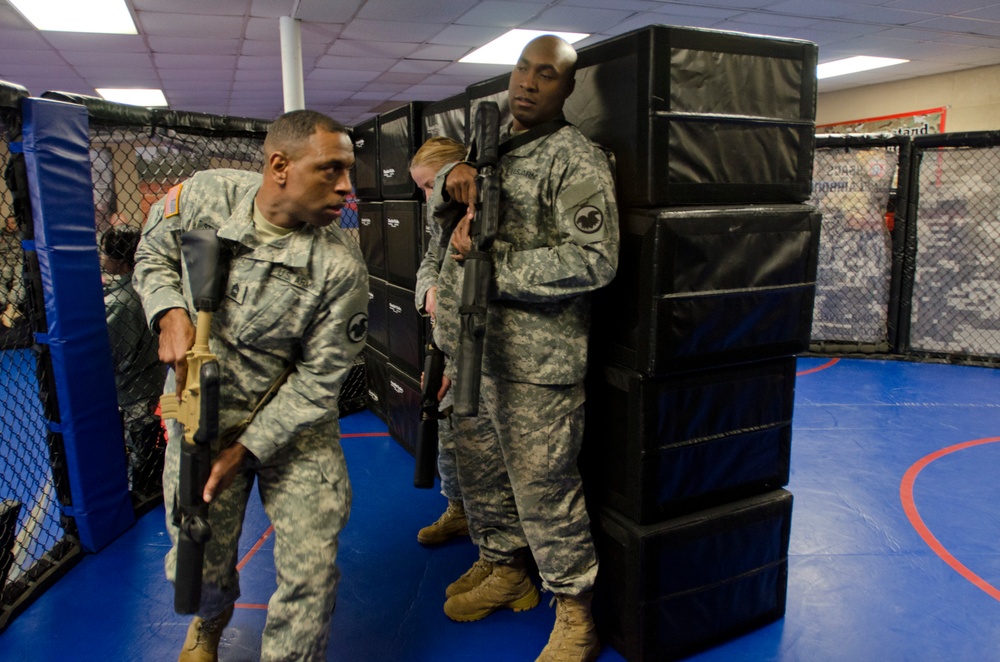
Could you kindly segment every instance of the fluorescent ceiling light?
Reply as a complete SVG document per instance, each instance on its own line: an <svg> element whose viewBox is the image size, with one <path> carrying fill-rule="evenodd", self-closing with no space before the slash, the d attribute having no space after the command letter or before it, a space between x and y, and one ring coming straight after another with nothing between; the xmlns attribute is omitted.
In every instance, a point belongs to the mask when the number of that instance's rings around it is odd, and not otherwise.
<svg viewBox="0 0 1000 662"><path fill-rule="evenodd" d="M817 68L817 77L820 79L849 74L908 62L910 60L867 56L856 56L849 58L820 64Z"/></svg>
<svg viewBox="0 0 1000 662"><path fill-rule="evenodd" d="M137 30L124 0L8 0L30 23L40 30L53 31L122 34L137 34Z"/></svg>
<svg viewBox="0 0 1000 662"><path fill-rule="evenodd" d="M97 88L98 94L106 100L125 104L149 107L166 107L168 104L162 91L158 89L124 88Z"/></svg>
<svg viewBox="0 0 1000 662"><path fill-rule="evenodd" d="M458 61L464 63L502 64L509 65L516 64L518 58L525 45L536 37L544 35L554 35L562 38L571 44L586 38L589 34L569 32L552 32L532 30L514 29L481 47Z"/></svg>

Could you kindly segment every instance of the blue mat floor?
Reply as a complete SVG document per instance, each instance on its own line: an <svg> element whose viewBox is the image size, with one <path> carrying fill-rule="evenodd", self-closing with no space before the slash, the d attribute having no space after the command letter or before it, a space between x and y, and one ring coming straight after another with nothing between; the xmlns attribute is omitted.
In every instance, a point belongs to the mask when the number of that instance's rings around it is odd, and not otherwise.
<svg viewBox="0 0 1000 662"><path fill-rule="evenodd" d="M689 658L698 662L773 661L785 662L935 660L980 662L1000 659L1000 480L1000 370L916 363L808 358L799 361L793 429L791 479L787 489L794 494L787 612L783 619ZM342 537L339 561L343 573L328 659L344 662L532 661L547 639L554 617L547 600L527 613L500 612L476 623L454 624L441 611L444 587L474 562L477 553L467 540L428 550L415 541L416 530L436 519L446 504L439 492L412 488L412 458L385 434L385 425L366 411L343 419L344 443L355 492L353 515ZM171 586L163 579L162 560L168 546L161 508L141 518L135 526L101 553L88 556L15 620L0 637L0 660L121 662L175 660L189 619L173 614ZM222 662L257 660L266 602L274 587L273 544L262 509L253 498L243 537L242 597L221 648ZM602 662L624 659L608 646L599 657Z"/></svg>

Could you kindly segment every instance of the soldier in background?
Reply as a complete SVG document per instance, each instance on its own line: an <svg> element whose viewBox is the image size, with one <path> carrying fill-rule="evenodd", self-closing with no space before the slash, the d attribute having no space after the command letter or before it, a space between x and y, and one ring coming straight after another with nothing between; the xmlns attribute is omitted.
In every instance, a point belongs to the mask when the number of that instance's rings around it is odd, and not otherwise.
<svg viewBox="0 0 1000 662"><path fill-rule="evenodd" d="M210 349L218 358L221 373L220 438L204 493L213 537L206 544L200 611L189 627L180 662L216 660L218 644L240 592L237 568L238 543L247 501L255 478L266 514L274 527L277 587L268 604L260 660L324 661L339 577L336 561L339 535L350 514L351 489L340 439L337 402L339 390L367 336L368 274L358 245L337 226L352 186L348 175L355 158L346 127L315 111L293 111L274 121L264 142L264 175L234 170L210 170L195 174L150 209L137 255L135 277L151 330L159 334L160 359L171 367L167 390L186 384L185 352L193 346L195 305L183 280L180 235L191 228L215 229L227 255L228 279L219 309L213 316ZM177 487L180 425L171 419L164 481L167 527L175 546L166 557L167 578L174 578L177 534L173 505ZM277 392L234 441L235 431L277 383Z"/></svg>
<svg viewBox="0 0 1000 662"><path fill-rule="evenodd" d="M415 293L415 303L419 312L430 317L432 329L437 327L437 297L441 264L448 250L441 246L442 226L430 217L434 207L434 183L437 174L444 166L462 161L468 149L461 143L449 138L436 136L429 139L417 150L409 166L410 176L424 193L428 211L427 225L430 235L427 249L418 269ZM448 388L452 366L449 362L444 375L439 407L444 417L439 426L437 464L442 494L449 501L446 510L434 523L419 530L416 538L423 545L437 545L457 537L470 535L457 473L452 416L452 397ZM456 287L454 283L442 287Z"/></svg>
<svg viewBox="0 0 1000 662"><path fill-rule="evenodd" d="M162 452L159 417L154 414L163 387L165 371L159 360L157 339L149 330L138 294L134 288L132 279L135 263L135 252L140 239L140 230L120 225L111 227L101 238L102 264L104 271L104 300L119 407L122 418L128 460L129 482L133 492L145 493L159 487L157 480L162 469Z"/></svg>

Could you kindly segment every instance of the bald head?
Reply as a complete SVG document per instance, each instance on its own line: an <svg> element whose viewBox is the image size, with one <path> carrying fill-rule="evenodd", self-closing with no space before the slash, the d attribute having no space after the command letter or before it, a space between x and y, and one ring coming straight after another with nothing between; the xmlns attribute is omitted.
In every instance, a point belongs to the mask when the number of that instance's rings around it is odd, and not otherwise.
<svg viewBox="0 0 1000 662"><path fill-rule="evenodd" d="M534 39L525 46L511 75L508 96L509 105L514 119L514 129L518 131L528 129L552 120L561 114L564 101L573 91L577 54L574 48L562 38L552 35L544 35Z"/></svg>

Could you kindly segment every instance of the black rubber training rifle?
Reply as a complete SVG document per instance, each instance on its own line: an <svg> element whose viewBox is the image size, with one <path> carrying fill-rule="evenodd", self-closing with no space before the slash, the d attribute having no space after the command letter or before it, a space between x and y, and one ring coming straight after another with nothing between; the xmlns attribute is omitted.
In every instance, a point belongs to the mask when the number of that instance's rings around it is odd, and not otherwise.
<svg viewBox="0 0 1000 662"><path fill-rule="evenodd" d="M463 283L461 303L459 310L461 321L457 368L454 413L460 416L478 416L483 350L486 327L488 298L492 275L492 265L489 250L497 233L500 192L499 151L499 133L500 113L497 103L483 100L476 108L474 146L476 151L477 185L477 198L470 230L472 248L463 261Z"/></svg>
<svg viewBox="0 0 1000 662"><path fill-rule="evenodd" d="M199 610L205 545L212 533L208 518L208 505L201 498L210 473L212 461L212 445L219 437L219 409L220 375L217 357L210 352L208 344L213 313L219 308L222 273L219 262L219 242L214 230L191 230L181 236L182 252L197 313L196 340L186 356L188 370L186 382L179 404L174 393L165 394L161 400L162 417L176 418L185 429L181 443L179 482L175 506L175 522L179 527L175 581L175 611L179 614L194 614Z"/></svg>

